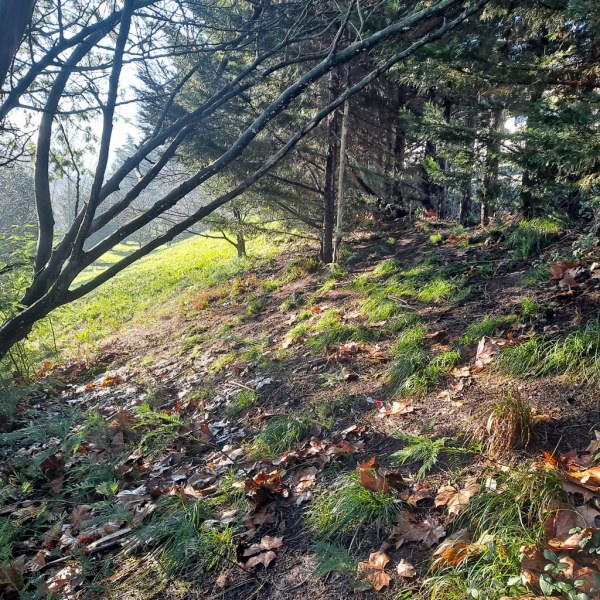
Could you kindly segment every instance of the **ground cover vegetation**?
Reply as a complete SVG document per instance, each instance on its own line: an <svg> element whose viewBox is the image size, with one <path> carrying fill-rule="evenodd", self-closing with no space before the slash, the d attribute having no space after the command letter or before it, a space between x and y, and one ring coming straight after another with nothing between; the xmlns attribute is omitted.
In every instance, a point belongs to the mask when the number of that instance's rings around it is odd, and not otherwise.
<svg viewBox="0 0 600 600"><path fill-rule="evenodd" d="M594 0L438 0L434 2L197 2L193 0L0 1L0 598L181 598L241 599L322 598L589 600L600 597L600 366L600 251L598 243L598 39L600 11Z"/></svg>

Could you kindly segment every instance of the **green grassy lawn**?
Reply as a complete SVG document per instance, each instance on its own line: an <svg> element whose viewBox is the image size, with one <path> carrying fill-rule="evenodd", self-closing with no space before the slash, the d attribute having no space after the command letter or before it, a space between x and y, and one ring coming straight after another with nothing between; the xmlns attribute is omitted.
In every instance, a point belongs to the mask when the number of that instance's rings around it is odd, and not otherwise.
<svg viewBox="0 0 600 600"><path fill-rule="evenodd" d="M238 259L234 248L225 241L193 237L159 249L128 268L84 298L53 312L51 316L37 325L28 344L34 355L43 356L53 352L55 342L63 357L78 353L83 350L93 350L98 341L121 330L128 325L133 326L143 324L150 326L162 316L173 314L182 291L209 289L245 271L258 260L273 256L277 250L275 245L262 236L248 242L249 259ZM79 285L89 280L137 248L136 243L128 242L118 246L81 274L75 282Z"/></svg>

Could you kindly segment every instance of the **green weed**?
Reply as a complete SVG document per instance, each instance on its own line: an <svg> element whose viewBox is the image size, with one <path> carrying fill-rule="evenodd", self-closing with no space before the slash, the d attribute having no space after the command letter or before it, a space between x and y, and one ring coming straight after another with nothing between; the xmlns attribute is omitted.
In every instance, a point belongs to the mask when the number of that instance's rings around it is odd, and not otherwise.
<svg viewBox="0 0 600 600"><path fill-rule="evenodd" d="M390 526L394 521L396 516L400 509L400 505L394 493L384 492L372 492L361 485L358 474L354 473L349 475L343 475L337 480L332 490L315 499L308 515L308 523L324 538L328 539L341 537L347 534L355 533L367 527L373 526L378 532Z"/></svg>
<svg viewBox="0 0 600 600"><path fill-rule="evenodd" d="M550 280L550 276L549 271L547 265L542 264L533 267L521 280L520 285L523 287L538 287L549 282Z"/></svg>
<svg viewBox="0 0 600 600"><path fill-rule="evenodd" d="M315 577L323 577L334 571L352 573L356 572L358 561L353 558L345 547L339 544L332 543L324 540L320 540L313 544L312 548L315 567L313 573Z"/></svg>
<svg viewBox="0 0 600 600"><path fill-rule="evenodd" d="M296 444L304 440L309 436L310 428L308 421L304 419L300 419L288 416L279 416L270 420L266 426L256 437L253 442L254 453L259 456L276 457L286 451L288 451Z"/></svg>
<svg viewBox="0 0 600 600"><path fill-rule="evenodd" d="M538 253L553 241L561 233L561 223L553 219L541 218L536 218L529 220L523 220L513 231L508 238L508 246L516 260L524 260L533 254Z"/></svg>
<svg viewBox="0 0 600 600"><path fill-rule="evenodd" d="M585 381L594 383L600 381L600 361L598 360L600 352L600 320L589 321L585 326L553 340L536 337L531 338L522 344L516 346L504 348L498 355L498 366L512 375L519 377L528 376L541 377L549 374L570 375L577 375Z"/></svg>
<svg viewBox="0 0 600 600"><path fill-rule="evenodd" d="M256 392L252 390L243 389L229 402L225 411L226 417L233 418L245 411L256 406L258 402L258 396Z"/></svg>
<svg viewBox="0 0 600 600"><path fill-rule="evenodd" d="M508 327L517 320L517 315L512 315L500 316L486 315L480 319L469 324L459 341L461 345L467 345L479 342L483 336L492 336L495 331L504 329Z"/></svg>
<svg viewBox="0 0 600 600"><path fill-rule="evenodd" d="M342 322L342 316L340 312L332 309L322 313L319 319L312 329L312 333L307 341L307 346L315 350L321 350L331 345L344 343L349 341L362 342L373 340L376 336L376 332L362 325L349 325Z"/></svg>
<svg viewBox="0 0 600 600"><path fill-rule="evenodd" d="M400 433L395 436L408 444L403 448L390 456L391 464L399 464L403 465L407 463L420 462L421 465L417 473L417 479L423 479L435 466L440 459L449 460L456 459L456 457L479 453L480 447L476 445L470 445L466 446L453 438L445 437L433 439L423 436L411 435Z"/></svg>
<svg viewBox="0 0 600 600"><path fill-rule="evenodd" d="M543 541L547 516L564 498L560 477L552 468L524 466L506 473L500 471L489 474L486 488L473 497L457 518L455 529L468 528L474 541L481 544L480 552L464 561L458 566L436 570L426 582L425 586L429 596L442 600L462 600L466 598L482 598L497 600L503 596L521 596L528 591L521 582L521 566L520 547L529 544L538 545Z"/></svg>

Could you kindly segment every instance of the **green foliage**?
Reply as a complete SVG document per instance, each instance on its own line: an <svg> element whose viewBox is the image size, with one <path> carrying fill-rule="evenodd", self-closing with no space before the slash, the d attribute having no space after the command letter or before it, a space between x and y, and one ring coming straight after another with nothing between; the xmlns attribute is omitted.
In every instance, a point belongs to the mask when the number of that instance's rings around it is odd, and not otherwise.
<svg viewBox="0 0 600 600"><path fill-rule="evenodd" d="M317 272L322 265L317 256L304 256L295 258L288 262L285 269L284 281L289 283L308 276L310 274Z"/></svg>
<svg viewBox="0 0 600 600"><path fill-rule="evenodd" d="M530 298L524 298L521 302L519 307L521 314L521 319L527 321L534 321L546 316L547 308L543 305Z"/></svg>
<svg viewBox="0 0 600 600"><path fill-rule="evenodd" d="M335 482L333 489L315 498L308 514L308 524L316 530L320 536L327 539L338 538L348 534L357 534L359 531L373 525L378 532L391 525L400 509L400 505L395 495L390 492L372 492L364 487L360 482L359 476L354 473L349 475L343 475Z"/></svg>
<svg viewBox="0 0 600 600"><path fill-rule="evenodd" d="M560 233L562 226L560 222L555 220L544 218L536 218L529 220L523 220L518 226L510 235L508 239L508 246L516 260L524 260L533 254L538 253L554 240Z"/></svg>
<svg viewBox="0 0 600 600"><path fill-rule="evenodd" d="M496 330L501 330L507 328L517 320L517 316L513 315L497 316L487 315L478 320L469 324L460 340L460 345L468 345L479 341L482 337L493 335Z"/></svg>
<svg viewBox="0 0 600 600"><path fill-rule="evenodd" d="M498 365L512 375L520 377L527 376L539 377L550 374L570 376L576 375L586 381L594 383L600 381L600 361L598 360L600 351L600 321L594 320L589 322L584 326L556 339L547 339L539 337L533 337L522 344L502 349L498 356Z"/></svg>
<svg viewBox="0 0 600 600"><path fill-rule="evenodd" d="M458 456L478 453L481 449L476 445L467 446L463 445L453 438L445 437L433 439L423 436L411 435L400 433L395 436L408 444L403 448L390 456L391 464L405 464L409 462L420 462L422 463L417 473L417 479L423 479L434 467L441 459L447 460Z"/></svg>
<svg viewBox="0 0 600 600"><path fill-rule="evenodd" d="M331 309L322 313L312 329L311 334L307 340L307 346L315 350L321 350L331 345L344 343L349 341L362 342L373 340L376 336L376 332L362 325L351 325L343 323L341 313L335 309ZM296 327L290 334L297 335Z"/></svg>
<svg viewBox="0 0 600 600"><path fill-rule="evenodd" d="M271 419L265 427L256 437L253 442L254 453L258 455L272 458L276 457L289 450L296 444L304 440L309 436L310 430L309 422L305 419L301 419L289 416L279 416Z"/></svg>
<svg viewBox="0 0 600 600"><path fill-rule="evenodd" d="M258 395L254 390L242 389L235 397L230 400L225 411L226 417L232 418L247 410L256 406L258 402Z"/></svg>
<svg viewBox="0 0 600 600"><path fill-rule="evenodd" d="M553 469L526 464L507 473L500 471L493 472L488 475L486 488L473 497L457 518L455 529L468 528L475 543L482 543L482 552L468 559L455 567L438 569L426 582L426 589L431 596L443 600L461 600L465 598L483 598L497 600L503 596L523 595L529 590L520 582L521 562L520 550L523 545L542 543L545 533L545 526L548 515L564 498L560 476Z"/></svg>
<svg viewBox="0 0 600 600"><path fill-rule="evenodd" d="M321 540L314 543L312 547L313 555L313 560L315 564L315 568L313 572L316 577L323 577L334 571L341 572L354 573L358 565L358 561L351 557L347 549L343 546L339 544L329 542L324 540Z"/></svg>
<svg viewBox="0 0 600 600"><path fill-rule="evenodd" d="M193 570L198 575L213 570L224 561L234 560L233 547L237 531L233 525L222 525L217 522L206 522L213 517L211 504L204 500L195 500L190 503L184 502L177 496L164 496L159 500L159 505L150 522L135 533L142 545L150 545L155 549L154 554L162 567L169 575L182 574Z"/></svg>
<svg viewBox="0 0 600 600"><path fill-rule="evenodd" d="M522 279L521 282L521 286L526 287L538 287L549 282L550 280L550 276L548 267L544 264L534 266Z"/></svg>

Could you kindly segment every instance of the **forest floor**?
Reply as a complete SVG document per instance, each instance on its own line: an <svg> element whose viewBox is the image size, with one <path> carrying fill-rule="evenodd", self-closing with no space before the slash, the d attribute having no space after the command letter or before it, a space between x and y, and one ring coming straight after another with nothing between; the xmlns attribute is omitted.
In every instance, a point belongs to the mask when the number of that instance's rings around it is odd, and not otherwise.
<svg viewBox="0 0 600 600"><path fill-rule="evenodd" d="M0 438L0 596L74 598L335 599L339 598L446 599L521 597L600 598L600 468L595 430L600 428L598 385L600 378L600 274L593 249L576 263L567 263L575 235L563 231L554 236L518 229L463 230L443 224L426 224L419 228L387 224L353 234L346 246L341 266L332 269L317 262L314 248L305 247L259 259L243 271L190 288L165 307L151 303L118 333L107 336L89 356L45 362L33 390L21 400Z"/></svg>

